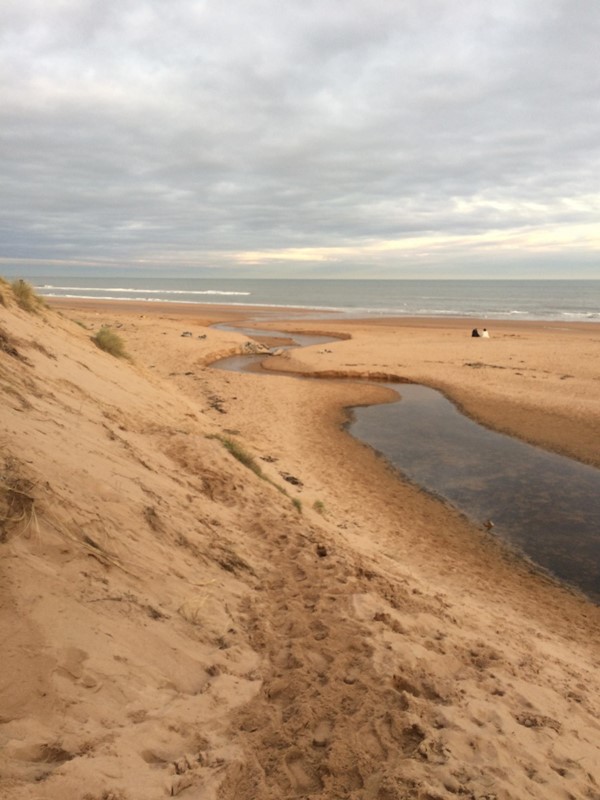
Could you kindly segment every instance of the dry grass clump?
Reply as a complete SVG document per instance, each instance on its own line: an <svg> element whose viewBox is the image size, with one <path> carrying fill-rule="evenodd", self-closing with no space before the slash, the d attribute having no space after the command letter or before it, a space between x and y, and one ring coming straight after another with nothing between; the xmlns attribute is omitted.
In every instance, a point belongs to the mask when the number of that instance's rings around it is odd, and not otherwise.
<svg viewBox="0 0 600 800"><path fill-rule="evenodd" d="M0 351L5 353L15 358L20 358L19 354L14 344L14 340L0 327Z"/></svg>
<svg viewBox="0 0 600 800"><path fill-rule="evenodd" d="M13 478L4 479L0 478L0 543L5 542L9 534L9 529L20 528L20 535L27 535L31 529L37 530L37 519L35 509L35 501L31 493L34 484L27 479Z"/></svg>
<svg viewBox="0 0 600 800"><path fill-rule="evenodd" d="M120 336L109 328L111 327L104 325L100 329L91 339L98 348L118 358L129 358L125 348L124 342Z"/></svg>
<svg viewBox="0 0 600 800"><path fill-rule="evenodd" d="M203 607L208 599L208 594L200 597L187 599L177 610L181 617L192 625L199 625L202 620L202 615Z"/></svg>
<svg viewBox="0 0 600 800"><path fill-rule="evenodd" d="M44 303L42 299L36 294L32 286L27 282L22 279L16 279L10 284L13 296L18 306L24 310L30 312L37 312Z"/></svg>

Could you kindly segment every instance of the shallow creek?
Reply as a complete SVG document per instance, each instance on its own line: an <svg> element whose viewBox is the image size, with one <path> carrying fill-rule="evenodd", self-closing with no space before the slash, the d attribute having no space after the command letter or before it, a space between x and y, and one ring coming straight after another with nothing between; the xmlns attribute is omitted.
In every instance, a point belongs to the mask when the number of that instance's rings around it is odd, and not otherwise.
<svg viewBox="0 0 600 800"><path fill-rule="evenodd" d="M465 416L439 392L420 385L389 382L385 384L399 393L399 402L353 409L349 430L352 435L376 449L408 479L427 491L444 498L478 524L488 524L491 535L497 535L522 551L528 558L560 579L580 589L598 603L600 599L600 470L552 453L483 427ZM259 371L264 355L238 356L217 362L212 366L232 371ZM294 335L294 346L325 344L332 338ZM229 328L250 336L288 336L279 332Z"/></svg>

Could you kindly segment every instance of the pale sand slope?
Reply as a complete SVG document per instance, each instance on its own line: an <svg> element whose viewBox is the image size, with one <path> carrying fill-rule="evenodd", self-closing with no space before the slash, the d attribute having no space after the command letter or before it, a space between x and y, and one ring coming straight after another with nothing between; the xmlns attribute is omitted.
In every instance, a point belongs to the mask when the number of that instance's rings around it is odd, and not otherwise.
<svg viewBox="0 0 600 800"><path fill-rule="evenodd" d="M121 362L94 348L87 331L50 311L34 316L16 308L10 298L0 312L1 489L0 597L3 667L0 679L0 796L18 800L151 800L171 795L187 798L379 798L600 798L598 608L535 575L455 513L400 482L371 452L338 429L341 405L389 396L384 388L217 372L203 365L216 354L244 350L246 338L207 329L173 314L77 313L83 323L117 322L136 363ZM214 434L231 435L256 457L266 476L289 491L288 498L228 454ZM284 481L281 472L301 480L302 487ZM323 515L311 508L316 499L324 504ZM290 502L302 500L302 515Z"/></svg>

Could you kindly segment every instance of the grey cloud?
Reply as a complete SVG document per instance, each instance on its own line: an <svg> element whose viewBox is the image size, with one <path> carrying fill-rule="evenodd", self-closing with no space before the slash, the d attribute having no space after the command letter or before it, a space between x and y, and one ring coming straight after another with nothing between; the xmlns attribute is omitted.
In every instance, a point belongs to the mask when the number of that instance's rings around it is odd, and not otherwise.
<svg viewBox="0 0 600 800"><path fill-rule="evenodd" d="M85 259L132 263L141 258L179 259L183 252L191 264L221 257L225 266L232 252L307 247L361 247L367 242L421 235L466 235L531 226L593 224L598 207L600 69L596 57L600 12L593 1L567 5L559 0L497 3L394 0L305 3L243 2L73 2L53 5L25 0L2 10L0 42L1 99L4 119L0 132L2 210L0 220L5 257ZM441 268L453 258L438 253Z"/></svg>

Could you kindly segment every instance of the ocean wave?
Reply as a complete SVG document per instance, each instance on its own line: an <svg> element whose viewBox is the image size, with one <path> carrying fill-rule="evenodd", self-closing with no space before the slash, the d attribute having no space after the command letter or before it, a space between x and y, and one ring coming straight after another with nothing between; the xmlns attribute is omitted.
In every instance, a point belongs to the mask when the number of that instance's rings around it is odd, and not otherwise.
<svg viewBox="0 0 600 800"><path fill-rule="evenodd" d="M579 312L563 311L559 313L562 317L566 317L580 319L592 320L596 319L600 319L600 312Z"/></svg>
<svg viewBox="0 0 600 800"><path fill-rule="evenodd" d="M533 310L492 308L454 307L444 309L420 306L412 308L402 301L396 306L325 305L317 303L262 302L255 296L252 300L247 299L253 292L212 290L196 291L175 290L87 287L66 287L46 284L39 293L46 297L61 299L82 299L104 301L177 304L186 303L199 306L209 304L271 309L284 309L289 312L310 312L314 315L341 315L346 318L382 317L455 318L469 319L474 318L493 320L512 319L526 320L600 323L600 313L593 311L576 312L550 308Z"/></svg>
<svg viewBox="0 0 600 800"><path fill-rule="evenodd" d="M252 292L244 291L201 290L203 291L193 290L152 289L141 288L103 287L76 287L64 286L44 285L35 287L36 290L43 291L51 290L58 291L68 291L85 292L96 291L116 293L160 294L173 295L212 295L235 296L250 296ZM60 295L48 295L51 296L62 296Z"/></svg>
<svg viewBox="0 0 600 800"><path fill-rule="evenodd" d="M144 303L160 303L178 305L184 304L193 305L220 305L245 307L261 309L283 309L287 311L318 312L320 315L324 313L341 314L351 314L355 316L357 312L363 315L370 314L381 314L381 309L350 309L346 307L310 305L306 304L272 303L261 302L235 301L224 302L215 301L211 303L199 300L182 300L142 297L120 297L96 295L66 294L45 293L44 297L63 299L110 301L121 303L137 302ZM398 310L388 309L383 313L387 315L399 315Z"/></svg>
<svg viewBox="0 0 600 800"><path fill-rule="evenodd" d="M203 301L195 300L188 301L182 300L172 300L159 298L137 297L123 297L115 298L114 296L96 295L66 294L46 293L42 296L51 298L64 299L80 299L99 300L121 302L141 302L154 303L189 304L204 305ZM349 310L344 308L306 305L277 303L249 302L236 302L232 301L223 305L233 305L248 306L260 308L278 308L342 312ZM219 293L222 294L237 294L235 293ZM197 292L194 294L209 294ZM62 289L67 287L57 287ZM215 306L220 303L214 303Z"/></svg>

